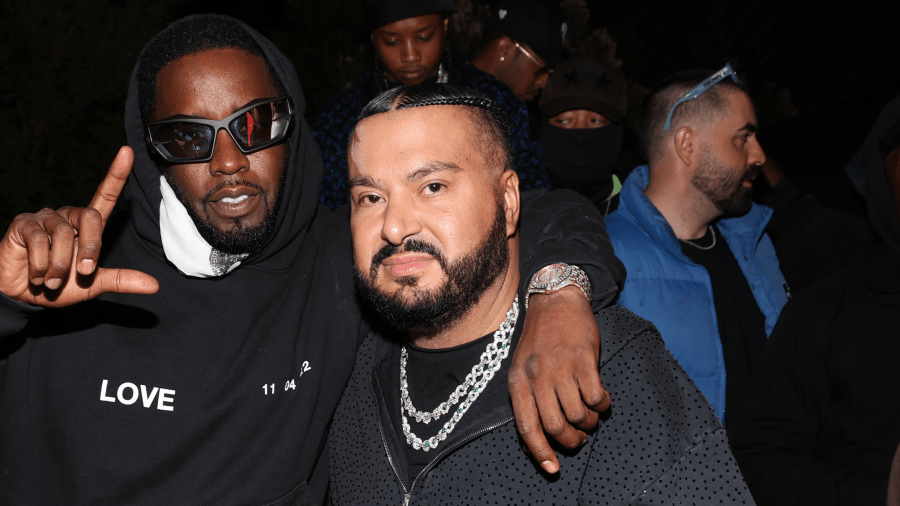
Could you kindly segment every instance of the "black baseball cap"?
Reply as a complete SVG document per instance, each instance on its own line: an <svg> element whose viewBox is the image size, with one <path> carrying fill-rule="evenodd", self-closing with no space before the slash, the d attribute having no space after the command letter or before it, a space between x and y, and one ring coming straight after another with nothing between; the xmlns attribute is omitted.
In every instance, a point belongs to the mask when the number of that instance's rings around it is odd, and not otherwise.
<svg viewBox="0 0 900 506"><path fill-rule="evenodd" d="M500 0L494 5L485 30L486 35L495 32L527 45L551 67L555 67L563 58L564 42L568 28L564 13L558 2L546 0Z"/></svg>
<svg viewBox="0 0 900 506"><path fill-rule="evenodd" d="M589 109L604 115L611 121L617 123L623 119L627 110L626 83L624 74L617 68L606 62L588 55L584 55L564 62L558 65L541 93L539 104L544 116L550 117L565 111L575 109Z"/></svg>
<svg viewBox="0 0 900 506"><path fill-rule="evenodd" d="M457 8L453 0L364 0L364 25L365 33L369 33L382 26L404 19L433 14L457 12Z"/></svg>

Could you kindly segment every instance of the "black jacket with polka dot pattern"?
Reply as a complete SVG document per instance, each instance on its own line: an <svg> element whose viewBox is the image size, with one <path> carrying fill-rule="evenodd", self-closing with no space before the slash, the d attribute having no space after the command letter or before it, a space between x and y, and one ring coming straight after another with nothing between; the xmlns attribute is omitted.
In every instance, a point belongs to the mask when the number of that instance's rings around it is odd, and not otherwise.
<svg viewBox="0 0 900 506"><path fill-rule="evenodd" d="M595 314L603 336L600 376L612 397L611 409L602 414L598 429L589 434L588 443L574 451L558 451L561 467L558 475L547 475L522 449L506 388L487 388L467 412L466 430L452 433L434 453L434 460L410 483L403 450L391 422L378 378L381 368L390 366L398 345L371 333L358 353L354 371L336 412L330 434L331 462L331 500L334 505L367 505L572 504L597 505L646 504L755 504L730 451L725 430L700 391L668 351L654 325L615 304ZM502 368L491 382L506 383L506 368Z"/></svg>

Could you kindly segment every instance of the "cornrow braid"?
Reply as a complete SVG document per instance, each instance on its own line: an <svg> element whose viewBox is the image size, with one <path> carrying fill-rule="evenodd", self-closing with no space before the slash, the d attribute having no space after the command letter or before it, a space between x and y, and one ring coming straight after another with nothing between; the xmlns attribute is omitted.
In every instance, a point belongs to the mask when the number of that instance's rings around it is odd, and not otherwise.
<svg viewBox="0 0 900 506"><path fill-rule="evenodd" d="M512 140L511 125L506 113L497 103L475 90L458 84L424 83L415 85L395 87L381 94L367 104L358 117L359 122L374 115L392 111L420 107L444 105L449 106L466 106L471 114L476 128L476 141L485 158L490 164L506 170L512 170L515 150ZM350 132L349 139L354 139L354 132Z"/></svg>

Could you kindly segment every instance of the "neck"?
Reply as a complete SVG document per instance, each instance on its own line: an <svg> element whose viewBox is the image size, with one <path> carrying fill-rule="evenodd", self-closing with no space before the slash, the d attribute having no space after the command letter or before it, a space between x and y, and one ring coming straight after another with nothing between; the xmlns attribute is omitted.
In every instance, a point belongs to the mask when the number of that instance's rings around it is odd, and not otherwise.
<svg viewBox="0 0 900 506"><path fill-rule="evenodd" d="M499 56L493 51L491 51L486 48L480 51L474 56L470 62L475 67L484 72L492 75L496 77L497 75L497 65Z"/></svg>
<svg viewBox="0 0 900 506"><path fill-rule="evenodd" d="M692 185L689 177L675 178L674 174L687 172L685 167L679 171L671 167L661 167L653 166L650 171L650 180L645 191L646 195L667 221L678 238L684 240L695 240L703 237L706 233L710 224L720 216L721 212L710 202L708 198Z"/></svg>
<svg viewBox="0 0 900 506"><path fill-rule="evenodd" d="M518 256L511 254L508 268L504 275L498 278L492 286L488 288L476 304L460 319L449 327L432 334L410 332L410 337L414 345L427 349L445 349L468 343L497 330L502 322L506 320L506 314L515 299L519 285Z"/></svg>

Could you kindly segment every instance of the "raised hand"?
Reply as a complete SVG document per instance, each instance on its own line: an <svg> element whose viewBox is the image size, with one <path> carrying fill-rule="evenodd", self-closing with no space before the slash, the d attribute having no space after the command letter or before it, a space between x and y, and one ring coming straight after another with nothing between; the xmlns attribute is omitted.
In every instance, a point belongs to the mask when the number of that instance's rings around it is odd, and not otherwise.
<svg viewBox="0 0 900 506"><path fill-rule="evenodd" d="M587 440L586 431L596 426L601 413L610 407L610 396L601 383L599 372L600 334L590 305L578 287L570 286L553 293L533 295L521 338L508 374L509 389L518 430L526 448L547 473L559 472L559 461L545 435L549 435L564 448L575 448Z"/></svg>
<svg viewBox="0 0 900 506"><path fill-rule="evenodd" d="M134 155L130 147L123 147L119 151L87 208L64 207L57 210L45 209L33 214L23 214L16 217L0 243L0 292L20 302L47 307L63 307L92 298L107 292L146 294L155 293L160 285L153 277L138 271L126 269L96 269L101 247L103 230L130 173Z"/></svg>

